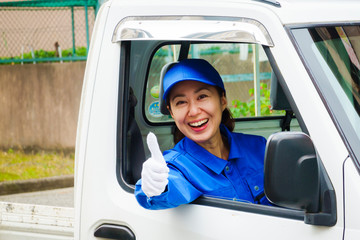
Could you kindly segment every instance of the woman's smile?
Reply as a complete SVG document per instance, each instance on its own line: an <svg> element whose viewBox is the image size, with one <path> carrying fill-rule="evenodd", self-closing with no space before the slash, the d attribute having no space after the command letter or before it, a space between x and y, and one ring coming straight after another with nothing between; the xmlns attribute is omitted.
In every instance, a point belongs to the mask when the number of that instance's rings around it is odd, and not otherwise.
<svg viewBox="0 0 360 240"><path fill-rule="evenodd" d="M209 119L204 119L202 120L191 122L188 124L192 127L196 127L194 128L200 127L208 122Z"/></svg>
<svg viewBox="0 0 360 240"><path fill-rule="evenodd" d="M188 124L195 132L199 132L204 130L205 129L206 129L208 121L210 120L208 119L203 119L203 120L192 122Z"/></svg>

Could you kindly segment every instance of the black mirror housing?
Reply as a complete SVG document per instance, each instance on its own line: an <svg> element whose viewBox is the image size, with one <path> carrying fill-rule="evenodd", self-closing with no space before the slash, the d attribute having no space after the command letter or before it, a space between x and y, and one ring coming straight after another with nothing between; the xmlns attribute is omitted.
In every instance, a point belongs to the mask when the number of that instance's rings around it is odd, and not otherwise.
<svg viewBox="0 0 360 240"><path fill-rule="evenodd" d="M270 202L282 207L304 211L304 222L307 224L323 226L333 226L337 223L336 197L334 189L324 167L318 158L312 140L305 134L301 132L280 132L270 136L268 140L265 152L264 175L264 185L265 193Z"/></svg>
<svg viewBox="0 0 360 240"><path fill-rule="evenodd" d="M269 200L276 205L299 210L304 210L308 213L315 213L319 211L320 189L319 164L316 155L315 149L311 140L306 134L299 132L280 132L270 136L265 152L265 173L264 177L265 181L265 193Z"/></svg>

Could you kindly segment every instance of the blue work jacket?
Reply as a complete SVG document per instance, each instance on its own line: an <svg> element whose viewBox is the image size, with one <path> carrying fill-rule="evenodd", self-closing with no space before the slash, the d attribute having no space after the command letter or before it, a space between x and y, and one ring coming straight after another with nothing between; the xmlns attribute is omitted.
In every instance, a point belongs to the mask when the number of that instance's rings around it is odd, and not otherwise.
<svg viewBox="0 0 360 240"><path fill-rule="evenodd" d="M164 152L164 157L170 170L169 175L167 188L161 195L148 198L141 189L141 179L136 183L135 190L135 195L137 200L140 205L147 209L163 209L176 207L182 204L190 203L202 195L229 200L270 205L264 194L263 181L263 167L266 139L260 136L251 135L231 132L222 124L220 128L222 135L226 137L230 147L229 157L227 161L217 157L193 141L186 137L181 140L173 149Z"/></svg>

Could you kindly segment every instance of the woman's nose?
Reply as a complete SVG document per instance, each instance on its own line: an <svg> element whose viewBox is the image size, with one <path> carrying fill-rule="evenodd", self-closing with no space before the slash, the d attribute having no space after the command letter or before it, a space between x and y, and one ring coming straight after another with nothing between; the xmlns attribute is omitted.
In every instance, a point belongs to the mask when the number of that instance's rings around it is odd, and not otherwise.
<svg viewBox="0 0 360 240"><path fill-rule="evenodd" d="M199 105L193 102L190 102L189 107L188 115L191 116L195 116L201 112L200 107L198 106Z"/></svg>

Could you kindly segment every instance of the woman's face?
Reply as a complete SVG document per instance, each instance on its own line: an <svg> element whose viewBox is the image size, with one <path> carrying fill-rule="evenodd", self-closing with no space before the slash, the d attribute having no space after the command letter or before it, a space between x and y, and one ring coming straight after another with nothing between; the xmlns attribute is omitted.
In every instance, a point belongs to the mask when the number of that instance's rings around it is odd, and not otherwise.
<svg viewBox="0 0 360 240"><path fill-rule="evenodd" d="M196 81L183 81L176 84L171 90L169 97L169 102L170 106L169 110L179 130L186 136L192 140L200 144L207 143L217 138L221 138L219 126L221 122L222 114L227 105L227 101L224 95L220 97L216 87Z"/></svg>

